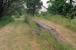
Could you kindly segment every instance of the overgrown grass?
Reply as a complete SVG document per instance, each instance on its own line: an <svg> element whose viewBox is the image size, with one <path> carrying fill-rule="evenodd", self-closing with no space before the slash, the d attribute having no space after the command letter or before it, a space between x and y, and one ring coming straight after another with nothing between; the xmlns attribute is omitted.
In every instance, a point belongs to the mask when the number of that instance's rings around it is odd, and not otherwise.
<svg viewBox="0 0 76 50"><path fill-rule="evenodd" d="M69 19L59 15L47 15L43 16L40 17L42 17L49 20L59 24L64 26L72 30L72 31L76 31L76 19Z"/></svg>
<svg viewBox="0 0 76 50"><path fill-rule="evenodd" d="M0 21L0 28L10 23L11 22L13 22L13 18L10 16L7 16L3 17Z"/></svg>
<svg viewBox="0 0 76 50"><path fill-rule="evenodd" d="M52 33L48 34L50 33L43 31L45 32L41 32L39 38L39 40L38 40L42 48L40 49L45 50L76 50L72 48L73 47L67 44L62 43L64 44L62 44L57 41L56 40L51 34Z"/></svg>
<svg viewBox="0 0 76 50"><path fill-rule="evenodd" d="M35 36L34 38L37 38L33 40L33 37L34 35L32 35L32 30L31 29L34 29L37 30L38 26L33 22L30 23L30 25L25 24L24 22L22 23L22 21L21 22L18 22L17 23L15 22L15 23L12 23L12 25L10 27L13 28L13 32L10 32L10 34L8 34L8 36L9 38L8 39L9 41L5 41L9 45L7 47L13 49L19 50L21 46L21 49L23 49L23 50L34 50L34 48L32 47L33 44L31 44L32 41L37 41L37 42L35 42L36 43L39 44L39 48L40 48L40 50L75 50L75 49L73 49L72 47L67 44L62 44L57 41L51 34L52 34L45 30L41 30L40 32L38 32L40 34ZM0 24L3 26L3 25L5 25L9 23L12 21L13 21L12 18L10 18L9 17L7 18L7 17L2 19L2 20L0 21L1 23ZM6 23L6 24L3 23ZM3 36L6 37L6 36ZM32 26L30 27L30 26ZM16 43L18 43L16 44ZM8 18L9 18L9 19ZM21 32L22 31L22 32ZM6 38L7 39L7 38ZM34 44L35 45L35 44ZM36 47L37 47L37 46Z"/></svg>
<svg viewBox="0 0 76 50"><path fill-rule="evenodd" d="M71 45L64 43L63 44L58 42L55 38L55 37L50 34L52 33L50 33L46 30L42 29L44 30L40 30L42 31L38 32L39 34L40 35L36 34L37 36L36 35L37 41L37 43L40 45L41 49L42 50L76 50L76 49L74 49ZM30 26L32 26L32 28L37 29L38 26L34 23Z"/></svg>

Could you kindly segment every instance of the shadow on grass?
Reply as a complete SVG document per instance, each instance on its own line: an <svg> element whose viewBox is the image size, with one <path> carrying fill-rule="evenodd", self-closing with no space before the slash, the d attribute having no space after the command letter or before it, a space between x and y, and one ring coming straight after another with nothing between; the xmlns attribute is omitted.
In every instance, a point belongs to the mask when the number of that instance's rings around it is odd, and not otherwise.
<svg viewBox="0 0 76 50"><path fill-rule="evenodd" d="M10 16L5 16L1 19L0 20L0 28L4 27L5 26L11 22L13 22L14 21L12 17Z"/></svg>

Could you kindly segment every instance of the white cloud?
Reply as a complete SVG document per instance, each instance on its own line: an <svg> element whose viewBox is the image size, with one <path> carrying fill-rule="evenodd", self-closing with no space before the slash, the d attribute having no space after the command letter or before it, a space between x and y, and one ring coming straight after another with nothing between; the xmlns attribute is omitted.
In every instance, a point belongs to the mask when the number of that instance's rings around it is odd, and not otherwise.
<svg viewBox="0 0 76 50"><path fill-rule="evenodd" d="M40 0L42 1L44 6L47 8L48 8L48 6L47 1L50 1L48 0Z"/></svg>
<svg viewBox="0 0 76 50"><path fill-rule="evenodd" d="M50 0L40 0L43 2L43 6L45 6L46 8L43 7L42 8L40 11L45 12L48 10L46 9L47 7L48 9L48 7L49 4L46 2Z"/></svg>

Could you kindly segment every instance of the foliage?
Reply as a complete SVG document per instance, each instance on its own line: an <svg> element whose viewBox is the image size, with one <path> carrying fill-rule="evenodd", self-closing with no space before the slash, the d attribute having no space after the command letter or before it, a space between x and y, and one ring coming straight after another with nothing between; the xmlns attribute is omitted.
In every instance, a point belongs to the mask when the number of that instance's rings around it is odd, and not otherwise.
<svg viewBox="0 0 76 50"><path fill-rule="evenodd" d="M41 17L45 17L44 18L54 22L63 26L71 30L76 32L76 19L71 19L73 20L65 18L65 16L57 15L51 15L49 14L45 16L41 16Z"/></svg>
<svg viewBox="0 0 76 50"><path fill-rule="evenodd" d="M22 9L24 9L22 4L23 4L25 0L1 0L0 3L0 13L1 11L0 16L4 17L3 16L15 14L21 14L22 13Z"/></svg>
<svg viewBox="0 0 76 50"><path fill-rule="evenodd" d="M33 15L38 12L41 7L42 3L40 0L26 0L27 12L28 13L32 14Z"/></svg>
<svg viewBox="0 0 76 50"><path fill-rule="evenodd" d="M72 20L74 17L75 15L76 17L76 6L75 8L72 4L72 0L69 2L71 3L66 3L66 1L64 0L54 0L56 1L51 1L53 2L49 1L52 3L52 6L49 6L48 11L53 14L57 14L65 16L69 16Z"/></svg>
<svg viewBox="0 0 76 50"><path fill-rule="evenodd" d="M1 18L0 21L0 28L1 28L10 23L14 21L12 17L10 16L5 16Z"/></svg>

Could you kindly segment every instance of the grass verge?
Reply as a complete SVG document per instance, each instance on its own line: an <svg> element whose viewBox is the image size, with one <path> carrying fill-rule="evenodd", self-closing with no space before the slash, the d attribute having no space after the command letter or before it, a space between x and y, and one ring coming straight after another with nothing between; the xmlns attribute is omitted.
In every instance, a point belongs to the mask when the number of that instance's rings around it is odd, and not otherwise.
<svg viewBox="0 0 76 50"><path fill-rule="evenodd" d="M76 32L76 19L71 19L73 20L69 19L68 19L62 16L58 15L44 15L46 16L42 16L39 18L44 18L54 22L66 27L66 28L71 29L71 30Z"/></svg>
<svg viewBox="0 0 76 50"><path fill-rule="evenodd" d="M36 35L37 41L37 43L40 45L41 49L42 50L76 50L76 49L74 49L71 45L64 43L63 44L58 42L52 35L50 35L52 34L47 31L43 29L43 31L42 29L39 33L38 31L39 35L37 34L36 33L37 37ZM33 25L30 25L36 30L37 27L36 24L33 23Z"/></svg>

